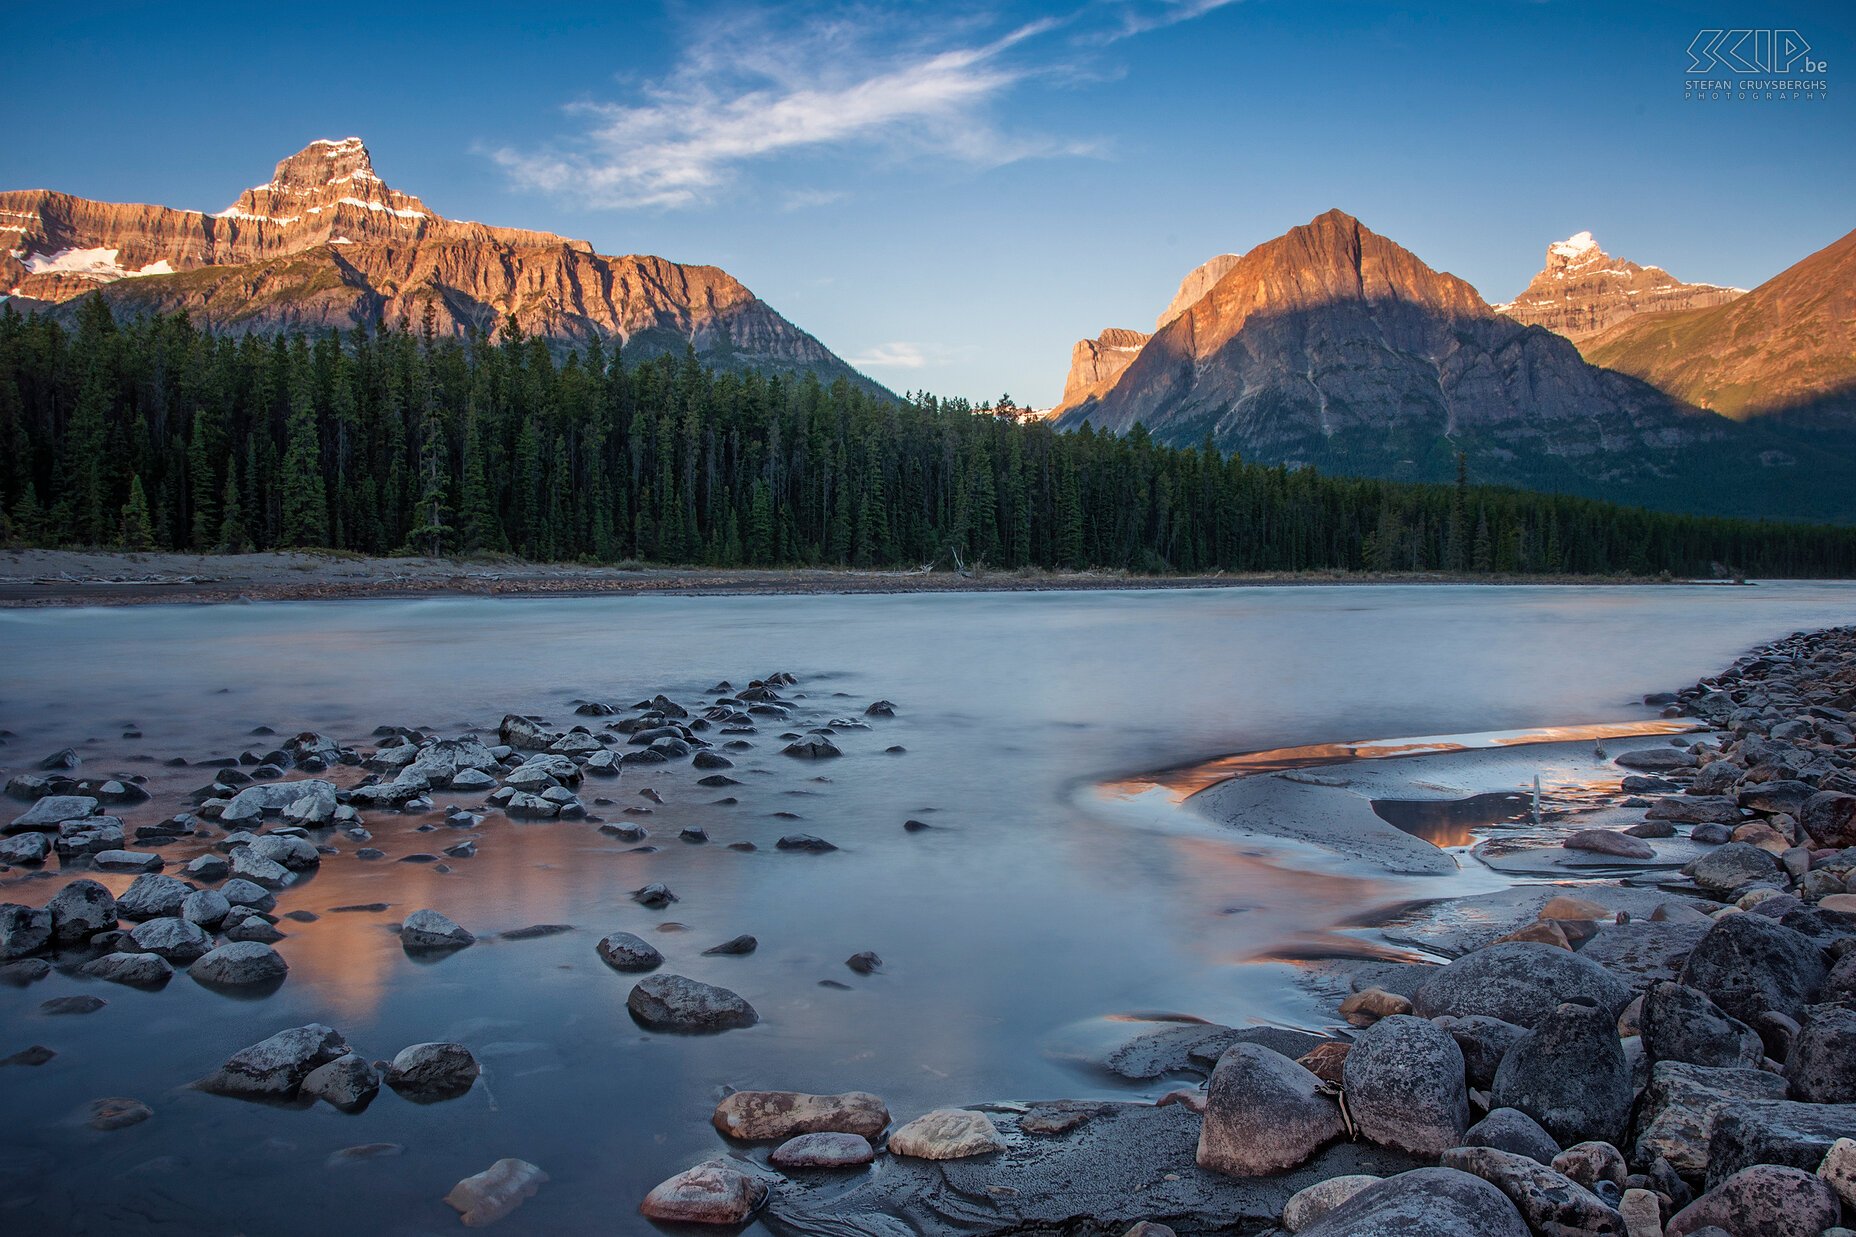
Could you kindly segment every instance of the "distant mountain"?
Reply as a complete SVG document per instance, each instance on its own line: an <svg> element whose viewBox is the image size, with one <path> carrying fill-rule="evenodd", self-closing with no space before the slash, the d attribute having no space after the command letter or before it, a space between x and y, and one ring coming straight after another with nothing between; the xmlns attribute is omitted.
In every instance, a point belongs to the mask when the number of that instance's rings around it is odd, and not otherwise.
<svg viewBox="0 0 1856 1237"><path fill-rule="evenodd" d="M1742 289L1705 284L1685 284L1657 266L1643 266L1608 255L1587 230L1548 246L1544 268L1513 301L1493 308L1522 323L1544 327L1579 343L1637 316L1675 312L1724 304L1744 294Z"/></svg>
<svg viewBox="0 0 1856 1237"><path fill-rule="evenodd" d="M277 164L273 177L215 215L156 206L108 204L46 190L0 192L0 292L26 308L63 304L98 290L118 314L187 311L200 324L232 332L346 329L383 322L422 330L428 318L439 333L496 332L511 317L525 333L566 344L618 337L635 357L693 347L708 364L869 381L719 268L678 264L655 256L600 256L588 243L541 232L449 220L381 180L360 138L317 141Z"/></svg>
<svg viewBox="0 0 1856 1237"><path fill-rule="evenodd" d="M1626 321L1581 345L1591 362L1637 376L1680 399L1738 420L1780 414L1856 427L1856 231L1852 231L1728 304Z"/></svg>
<svg viewBox="0 0 1856 1237"><path fill-rule="evenodd" d="M1106 328L1096 338L1078 341L1073 347L1070 368L1058 409L1062 410L1102 394L1109 388L1133 360L1150 337L1147 333L1125 328Z"/></svg>
<svg viewBox="0 0 1856 1237"><path fill-rule="evenodd" d="M1497 313L1464 280L1438 271L1340 211L1331 211L1243 254L1195 301L1154 334L1108 386L1063 409L1057 424L1126 433L1138 423L1164 444L1190 445L1205 439L1254 459L1340 472L1415 480L1448 480L1462 451L1476 480L1593 495L1658 507L1730 514L1856 519L1856 495L1841 477L1856 458L1856 444L1799 440L1752 432L1626 375L1588 364L1567 338Z"/></svg>

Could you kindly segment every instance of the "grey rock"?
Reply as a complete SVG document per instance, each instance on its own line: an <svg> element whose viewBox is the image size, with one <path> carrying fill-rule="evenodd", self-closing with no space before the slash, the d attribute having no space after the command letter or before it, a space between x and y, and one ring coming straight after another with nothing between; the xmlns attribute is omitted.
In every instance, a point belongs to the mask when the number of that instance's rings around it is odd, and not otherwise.
<svg viewBox="0 0 1856 1237"><path fill-rule="evenodd" d="M672 974L651 975L635 985L628 997L627 1004L634 1018L647 1029L685 1033L713 1033L750 1026L758 1021L758 1014L748 1002L732 991Z"/></svg>
<svg viewBox="0 0 1856 1237"><path fill-rule="evenodd" d="M374 1098L380 1087L380 1074L370 1062L360 1055L350 1052L311 1070L302 1080L301 1089L303 1093L319 1098L344 1111L354 1111L363 1107Z"/></svg>
<svg viewBox="0 0 1856 1237"><path fill-rule="evenodd" d="M1225 1052L1211 1075L1196 1160L1200 1167L1236 1176L1254 1176L1294 1168L1342 1133L1344 1126L1338 1104L1323 1091L1321 1082L1301 1065L1260 1045L1239 1042Z"/></svg>
<svg viewBox="0 0 1856 1237"><path fill-rule="evenodd" d="M1536 1237L1624 1237L1623 1217L1594 1193L1565 1175L1530 1158L1490 1148L1465 1146L1446 1150L1439 1161L1443 1167L1470 1173L1496 1186L1508 1198Z"/></svg>
<svg viewBox="0 0 1856 1237"><path fill-rule="evenodd" d="M401 926L400 941L405 950L429 952L458 949L474 943L476 937L436 910L422 909L407 916Z"/></svg>
<svg viewBox="0 0 1856 1237"><path fill-rule="evenodd" d="M309 1024L280 1032L235 1054L213 1073L195 1084L197 1088L217 1094L252 1099L287 1099L294 1096L309 1072L352 1051L344 1039L333 1029L323 1024Z"/></svg>
<svg viewBox="0 0 1856 1237"><path fill-rule="evenodd" d="M1828 974L1822 952L1807 936L1762 917L1748 914L1733 914L1719 919L1691 952L1684 966L1681 983L1705 992L1724 1012L1749 1024L1770 1009L1798 1019Z"/></svg>
<svg viewBox="0 0 1856 1237"><path fill-rule="evenodd" d="M1740 1170L1759 1164L1779 1164L1815 1173L1839 1139L1856 1137L1856 1105L1807 1103L1793 1100L1723 1106L1716 1114L1708 1147L1707 1183L1713 1187Z"/></svg>
<svg viewBox="0 0 1856 1237"><path fill-rule="evenodd" d="M92 796L50 795L38 799L28 811L13 820L7 832L14 833L25 831L54 829L66 821L81 819L94 815L99 807L99 801Z"/></svg>
<svg viewBox="0 0 1856 1237"><path fill-rule="evenodd" d="M1783 876L1778 859L1769 852L1746 842L1728 842L1692 861L1683 870L1702 888L1718 894L1730 894L1751 886L1771 886L1781 884Z"/></svg>
<svg viewBox="0 0 1856 1237"><path fill-rule="evenodd" d="M116 910L119 918L141 920L177 916L185 899L193 891L190 886L174 877L157 874L144 874L137 877L116 901Z"/></svg>
<svg viewBox="0 0 1856 1237"><path fill-rule="evenodd" d="M244 987L271 983L282 979L289 970L285 961L269 944L253 941L234 941L210 950L192 964L189 973L197 982L220 987Z"/></svg>
<svg viewBox="0 0 1856 1237"><path fill-rule="evenodd" d="M424 1101L454 1098L468 1091L482 1069L467 1047L454 1042L431 1042L409 1046L395 1056L385 1074L385 1082L403 1095Z"/></svg>
<svg viewBox="0 0 1856 1237"><path fill-rule="evenodd" d="M0 839L0 863L18 866L36 865L43 862L51 852L53 846L44 833L28 832L16 836Z"/></svg>
<svg viewBox="0 0 1856 1237"><path fill-rule="evenodd" d="M1649 1164L1661 1157L1685 1176L1698 1177L1707 1170L1717 1120L1722 1112L1748 1105L1780 1101L1785 1097L1784 1079L1759 1069L1711 1068L1666 1061L1654 1064L1633 1122L1632 1163Z"/></svg>
<svg viewBox="0 0 1856 1237"><path fill-rule="evenodd" d="M1348 1174L1318 1182L1296 1193L1285 1204L1282 1215L1282 1228L1290 1233L1299 1233L1367 1187L1381 1181L1382 1177L1370 1174ZM1135 1230L1131 1230L1125 1237L1131 1237Z"/></svg>
<svg viewBox="0 0 1856 1237"><path fill-rule="evenodd" d="M1571 1001L1561 1004L1507 1054L1497 1072L1490 1098L1494 1106L1518 1108L1534 1118L1563 1145L1592 1139L1615 1142L1622 1137L1634 1094L1629 1070L1615 1028L1615 1015L1586 1002Z"/></svg>
<svg viewBox="0 0 1856 1237"><path fill-rule="evenodd" d="M1748 1025L1726 1014L1703 991L1672 982L1654 983L1646 994L1641 1019L1641 1041L1648 1061L1674 1060L1709 1067L1757 1067L1765 1055L1759 1036Z"/></svg>
<svg viewBox="0 0 1856 1237"><path fill-rule="evenodd" d="M1549 945L1524 942L1494 944L1440 967L1416 992L1413 1009L1421 1017L1485 1015L1530 1029L1562 1002L1578 996L1592 1000L1614 1019L1632 999L1629 987L1599 965L1566 950Z"/></svg>
<svg viewBox="0 0 1856 1237"><path fill-rule="evenodd" d="M213 931L220 927L232 912L231 904L220 891L213 889L201 889L189 894L182 902L179 913L180 917Z"/></svg>
<svg viewBox="0 0 1856 1237"><path fill-rule="evenodd" d="M1760 1164L1734 1174L1671 1217L1665 1232L1671 1237L1686 1237L1708 1226L1719 1227L1735 1237L1817 1237L1825 1229L1840 1223L1841 1205L1832 1187L1811 1173L1788 1167Z"/></svg>
<svg viewBox="0 0 1856 1237"><path fill-rule="evenodd" d="M1531 1117L1515 1108L1495 1108L1467 1131L1462 1141L1465 1146L1488 1147L1526 1157L1549 1166L1562 1150L1554 1138Z"/></svg>
<svg viewBox="0 0 1856 1237"><path fill-rule="evenodd" d="M1566 1149L1553 1159L1552 1167L1587 1189L1597 1189L1600 1183L1608 1183L1622 1190L1630 1173L1622 1152L1610 1143L1593 1141L1580 1143Z"/></svg>
<svg viewBox="0 0 1856 1237"><path fill-rule="evenodd" d="M177 917L162 917L145 921L130 931L124 947L125 951L152 953L172 963L186 965L206 954L212 947L212 938L197 925Z"/></svg>
<svg viewBox="0 0 1856 1237"><path fill-rule="evenodd" d="M770 1154L769 1159L774 1166L784 1169L829 1169L853 1167L871 1163L874 1159L874 1151L869 1141L861 1135L835 1132L816 1132L796 1136L781 1144Z"/></svg>
<svg viewBox="0 0 1856 1237"><path fill-rule="evenodd" d="M660 952L641 938L629 932L615 932L602 939L596 947L600 957L609 967L622 972L641 972L651 970L662 964L664 959Z"/></svg>
<svg viewBox="0 0 1856 1237"><path fill-rule="evenodd" d="M249 846L234 847L230 855L230 871L236 878L270 889L283 888L295 882L295 876L283 865L262 855Z"/></svg>
<svg viewBox="0 0 1856 1237"><path fill-rule="evenodd" d="M106 887L94 880L78 879L64 886L47 904L54 938L61 943L77 943L116 927L118 920L117 902Z"/></svg>
<svg viewBox="0 0 1856 1237"><path fill-rule="evenodd" d="M1367 1187L1302 1231L1298 1237L1528 1237L1529 1231L1517 1208L1499 1188L1473 1175L1450 1167L1419 1169L1394 1176Z"/></svg>
<svg viewBox="0 0 1856 1237"><path fill-rule="evenodd" d="M278 834L267 834L256 839L249 846L250 853L271 861L289 870L300 871L317 867L321 861L321 856L314 845L303 838Z"/></svg>
<svg viewBox="0 0 1856 1237"><path fill-rule="evenodd" d="M173 968L165 958L152 953L115 953L101 956L78 967L80 973L86 976L135 987L158 987L172 978Z"/></svg>
<svg viewBox="0 0 1856 1237"><path fill-rule="evenodd" d="M1343 1065L1343 1085L1350 1115L1362 1134L1376 1143L1425 1156L1434 1156L1460 1143L1469 1121L1464 1055L1450 1034L1427 1020L1407 1015L1392 1015L1379 1020L1358 1035Z"/></svg>
<svg viewBox="0 0 1856 1237"><path fill-rule="evenodd" d="M268 911L275 906L275 897L270 891L251 881L235 878L222 885L219 891L233 907L243 907L260 911Z"/></svg>
<svg viewBox="0 0 1856 1237"><path fill-rule="evenodd" d="M302 800L326 802L329 814L335 809L337 791L333 783L317 779L294 780L256 784L244 787L221 809L220 822L229 826L255 825L268 814L278 814Z"/></svg>
<svg viewBox="0 0 1856 1237"><path fill-rule="evenodd" d="M1459 1018L1446 1015L1434 1020L1450 1034L1463 1054L1468 1085L1485 1092L1491 1086L1501 1060L1512 1046L1527 1033L1526 1028L1487 1015L1471 1015Z"/></svg>

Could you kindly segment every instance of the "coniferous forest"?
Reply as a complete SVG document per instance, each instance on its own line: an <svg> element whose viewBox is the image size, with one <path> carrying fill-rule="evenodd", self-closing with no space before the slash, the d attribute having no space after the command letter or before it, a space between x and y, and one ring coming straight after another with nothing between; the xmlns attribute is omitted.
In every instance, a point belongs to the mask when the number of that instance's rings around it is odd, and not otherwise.
<svg viewBox="0 0 1856 1237"><path fill-rule="evenodd" d="M899 402L837 382L706 370L690 355L629 362L615 345L572 351L506 329L496 340L435 338L429 329L279 337L211 335L177 315L116 323L99 297L79 305L73 326L0 308L0 542L205 551L311 547L379 554L507 553L532 559L708 565L1111 568L1145 572L1348 570L1522 573L1856 576L1856 529L1658 514L1581 499L1459 483L1425 486L1326 476L1156 445L1139 429L1125 438L1002 421L961 401L916 395Z"/></svg>

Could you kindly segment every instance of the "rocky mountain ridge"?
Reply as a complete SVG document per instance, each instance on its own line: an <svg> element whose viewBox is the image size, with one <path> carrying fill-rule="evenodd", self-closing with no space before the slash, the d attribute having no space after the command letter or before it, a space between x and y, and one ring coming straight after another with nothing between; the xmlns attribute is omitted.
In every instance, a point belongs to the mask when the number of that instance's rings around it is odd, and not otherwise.
<svg viewBox="0 0 1856 1237"><path fill-rule="evenodd" d="M96 291L119 313L187 312L212 329L259 333L432 323L439 334L493 333L512 320L526 334L572 345L595 338L623 340L636 356L693 347L705 361L726 368L758 368L870 383L811 336L786 320L725 271L645 255L601 256L586 242L543 232L448 219L382 180L360 138L320 139L278 163L272 177L217 213L95 201L48 190L0 191L0 293L26 309L55 309Z"/></svg>
<svg viewBox="0 0 1856 1237"><path fill-rule="evenodd" d="M1705 284L1686 284L1658 266L1644 266L1607 254L1587 230L1548 246L1543 268L1516 299L1492 308L1525 324L1542 326L1579 343L1639 315L1677 312L1723 304L1745 294L1743 289Z"/></svg>
<svg viewBox="0 0 1856 1237"><path fill-rule="evenodd" d="M1411 480L1449 480L1461 451L1476 480L1589 494L1674 509L1850 518L1856 510L1835 496L1831 476L1850 463L1852 444L1791 441L1752 433L1630 376L1589 364L1566 337L1495 312L1466 281L1437 270L1341 211L1331 211L1245 253L1197 300L1148 339L1108 384L1066 402L1056 424L1125 433L1139 423L1163 444L1194 445L1209 435L1218 447L1268 462Z"/></svg>

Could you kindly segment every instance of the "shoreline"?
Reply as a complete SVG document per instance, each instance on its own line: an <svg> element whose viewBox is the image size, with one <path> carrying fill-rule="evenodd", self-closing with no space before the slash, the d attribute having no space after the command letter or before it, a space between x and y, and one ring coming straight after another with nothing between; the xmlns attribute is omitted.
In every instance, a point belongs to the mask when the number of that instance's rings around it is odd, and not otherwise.
<svg viewBox="0 0 1856 1237"><path fill-rule="evenodd" d="M746 596L1145 590L1383 584L1585 586L1699 585L1730 586L1728 581L1667 580L1656 577L1341 572L1328 570L1274 573L1146 576L1116 571L1000 571L968 576L945 572L777 568L617 567L421 558L367 558L342 555L276 551L239 555L34 549L0 551L0 609L96 605L219 604L262 601L379 600L437 597Z"/></svg>

